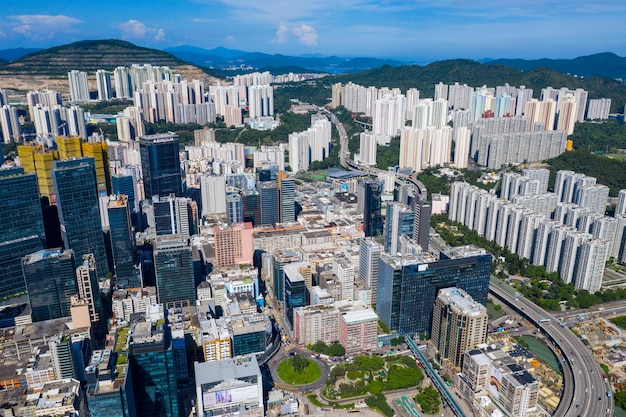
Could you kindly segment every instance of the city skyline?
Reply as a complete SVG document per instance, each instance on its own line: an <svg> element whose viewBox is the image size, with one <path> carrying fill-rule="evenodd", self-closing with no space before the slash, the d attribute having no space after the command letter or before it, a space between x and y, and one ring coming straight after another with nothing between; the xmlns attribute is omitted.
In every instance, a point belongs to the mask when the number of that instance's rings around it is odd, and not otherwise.
<svg viewBox="0 0 626 417"><path fill-rule="evenodd" d="M273 54L363 56L412 60L433 60L451 58L569 58L607 51L626 56L626 46L621 41L620 24L626 16L626 4L611 0L600 5L579 1L557 0L546 2L536 0L514 3L501 0L494 2L461 2L449 0L436 5L420 0L414 2L353 0L342 2L319 1L293 5L280 0L261 2L222 0L187 0L155 4L140 0L130 4L116 0L103 3L64 5L27 0L6 6L0 21L0 49L23 47L45 48L86 39L124 39L140 45L159 49L187 45L208 49L220 47Z"/></svg>

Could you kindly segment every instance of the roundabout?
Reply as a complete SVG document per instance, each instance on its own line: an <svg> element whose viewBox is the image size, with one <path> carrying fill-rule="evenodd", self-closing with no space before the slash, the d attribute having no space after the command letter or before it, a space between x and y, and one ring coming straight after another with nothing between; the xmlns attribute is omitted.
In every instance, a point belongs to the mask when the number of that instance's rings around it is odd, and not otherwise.
<svg viewBox="0 0 626 417"><path fill-rule="evenodd" d="M271 378L274 382L275 386L283 386L282 389L290 389L287 387L303 392L314 392L323 388L330 372L329 367L327 363L316 358L309 358L310 353L292 345L287 351L282 346L279 351L267 365L270 373ZM320 369L319 377L311 382L302 382L302 379L296 380L298 383L291 383L288 376L281 370L279 375L279 368L284 363L295 357L299 357L313 363L316 367Z"/></svg>
<svg viewBox="0 0 626 417"><path fill-rule="evenodd" d="M315 362L302 356L292 356L284 360L277 367L276 372L280 380L288 384L297 386L306 385L316 382L322 376L322 371L319 365Z"/></svg>

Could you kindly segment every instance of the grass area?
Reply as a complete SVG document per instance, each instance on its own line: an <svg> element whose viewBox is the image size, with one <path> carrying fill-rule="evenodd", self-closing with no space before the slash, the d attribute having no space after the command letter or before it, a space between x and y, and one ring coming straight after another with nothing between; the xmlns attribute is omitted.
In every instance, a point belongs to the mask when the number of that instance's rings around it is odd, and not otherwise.
<svg viewBox="0 0 626 417"><path fill-rule="evenodd" d="M619 327L623 329L625 329L626 327L626 316L618 316L620 317L611 318L610 321L617 325Z"/></svg>
<svg viewBox="0 0 626 417"><path fill-rule="evenodd" d="M127 349L128 334L131 327L127 326L117 330L115 343L114 352L119 352Z"/></svg>
<svg viewBox="0 0 626 417"><path fill-rule="evenodd" d="M307 397L311 403L319 407L321 407L325 406L324 404L319 401L316 394L308 394Z"/></svg>
<svg viewBox="0 0 626 417"><path fill-rule="evenodd" d="M291 358L285 360L280 363L277 369L277 373L280 379L285 382L292 385L305 385L316 381L321 375L321 369L318 364L313 361L306 359L308 363L306 367L301 373L296 372L291 363Z"/></svg>

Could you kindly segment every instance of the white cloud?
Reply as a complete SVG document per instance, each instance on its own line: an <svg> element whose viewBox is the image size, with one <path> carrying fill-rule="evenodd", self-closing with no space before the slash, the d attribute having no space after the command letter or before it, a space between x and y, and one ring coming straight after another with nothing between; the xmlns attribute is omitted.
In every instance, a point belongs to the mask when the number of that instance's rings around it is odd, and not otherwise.
<svg viewBox="0 0 626 417"><path fill-rule="evenodd" d="M231 35L227 35L225 38L226 41L230 43L234 42L235 40L235 38Z"/></svg>
<svg viewBox="0 0 626 417"><path fill-rule="evenodd" d="M148 31L148 29L145 24L139 21L132 19L119 25L122 31L122 36L125 38L145 38Z"/></svg>
<svg viewBox="0 0 626 417"><path fill-rule="evenodd" d="M286 24L280 22L279 26L276 31L275 36L270 42L271 43L286 43L288 37L289 29Z"/></svg>
<svg viewBox="0 0 626 417"><path fill-rule="evenodd" d="M306 24L302 24L301 26L292 28L292 32L297 38L300 43L304 45L311 46L316 46L317 44L318 35L314 28Z"/></svg>
<svg viewBox="0 0 626 417"><path fill-rule="evenodd" d="M165 33L164 29L160 28L151 27L140 21L132 19L118 25L122 32L122 38L127 39L144 39L151 38L155 41L159 42L165 40Z"/></svg>
<svg viewBox="0 0 626 417"><path fill-rule="evenodd" d="M191 22L198 23L211 23L216 21L214 19L202 18L195 18L191 20L193 21Z"/></svg>
<svg viewBox="0 0 626 417"><path fill-rule="evenodd" d="M83 23L83 21L75 18L63 15L15 15L8 18L14 22L8 22L7 26L10 27L13 32L32 39L36 39L53 38L58 33L72 33L77 32L76 25Z"/></svg>
<svg viewBox="0 0 626 417"><path fill-rule="evenodd" d="M301 24L288 24L281 22L277 29L274 38L269 42L273 44L283 44L288 42L290 37L294 36L299 43L308 46L317 46L318 35L315 29L311 26L303 23Z"/></svg>
<svg viewBox="0 0 626 417"><path fill-rule="evenodd" d="M160 42L165 40L165 31L161 28L159 29L158 29L157 33L154 39L155 41Z"/></svg>

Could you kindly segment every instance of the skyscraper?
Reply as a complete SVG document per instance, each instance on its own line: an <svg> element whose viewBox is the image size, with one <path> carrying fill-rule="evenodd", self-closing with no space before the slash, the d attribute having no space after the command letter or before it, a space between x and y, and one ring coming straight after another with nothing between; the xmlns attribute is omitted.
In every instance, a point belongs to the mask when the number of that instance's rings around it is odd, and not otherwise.
<svg viewBox="0 0 626 417"><path fill-rule="evenodd" d="M89 94L89 89L87 73L82 71L72 70L68 74L71 102L77 102L88 101L90 97Z"/></svg>
<svg viewBox="0 0 626 417"><path fill-rule="evenodd" d="M98 283L98 277L94 258L93 254L87 254L83 256L83 263L76 268L76 276L79 296L88 302L90 319L92 323L98 323L102 313L100 293Z"/></svg>
<svg viewBox="0 0 626 417"><path fill-rule="evenodd" d="M370 179L366 179L361 183L362 191L360 198L362 195L363 203L363 231L366 237L375 237L383 235L383 225L381 209L381 198L382 188L381 184L376 181Z"/></svg>
<svg viewBox="0 0 626 417"><path fill-rule="evenodd" d="M370 238L360 239L359 260L359 276L362 281L367 284L371 291L371 299L372 307L376 307L377 293L377 286L379 262L382 250L380 246L375 241Z"/></svg>
<svg viewBox="0 0 626 417"><path fill-rule="evenodd" d="M38 322L63 317L68 317L70 313L70 297L77 293L74 252L70 250L51 249L53 250L42 250L26 256L22 260L23 278L25 283L31 310L32 322Z"/></svg>
<svg viewBox="0 0 626 417"><path fill-rule="evenodd" d="M167 303L181 301L185 301L194 302L196 297L195 290L194 272L191 247L188 246L186 238L180 235L157 236L154 253L154 265L156 280L158 303Z"/></svg>
<svg viewBox="0 0 626 417"><path fill-rule="evenodd" d="M80 260L84 254L94 254L99 275L104 276L108 273L104 237L100 220L100 213L95 172L92 158L79 158L65 161L55 161L53 166L52 175L59 213L59 217L62 227L62 235L65 248L73 250Z"/></svg>
<svg viewBox="0 0 626 417"><path fill-rule="evenodd" d="M0 278L0 297L6 297L25 291L25 286L22 271L21 261L22 257L42 249L45 239L44 226L36 176L32 173L25 174L22 168L15 169L0 169L0 212L5 214L0 225Z"/></svg>
<svg viewBox="0 0 626 417"><path fill-rule="evenodd" d="M243 205L242 198L239 194L233 193L228 193L226 199L226 204L228 220L229 225L244 222L243 211Z"/></svg>
<svg viewBox="0 0 626 417"><path fill-rule="evenodd" d="M259 201L255 223L255 225L274 225L279 222L280 218L279 201L279 192L276 177L276 172L268 169L263 169L261 170L257 170L257 190L259 194Z"/></svg>
<svg viewBox="0 0 626 417"><path fill-rule="evenodd" d="M170 328L166 325L148 321L135 323L131 329L129 337L129 361L136 407L141 415L165 417L179 417L179 408L174 357Z"/></svg>
<svg viewBox="0 0 626 417"><path fill-rule="evenodd" d="M139 140L144 189L146 198L150 198L154 195L166 196L172 194L183 197L179 150L178 136L169 132L168 134L161 134L141 136Z"/></svg>
<svg viewBox="0 0 626 417"><path fill-rule="evenodd" d="M395 202L387 203L384 244L385 252L392 254L398 253L400 236L408 236L413 237L414 225L414 212L410 207L404 204Z"/></svg>
<svg viewBox="0 0 626 417"><path fill-rule="evenodd" d="M456 367L460 366L465 350L473 349L486 341L487 328L489 321L486 307L476 302L464 291L454 287L439 290L433 311L432 334L432 342L436 348L440 359L447 359Z"/></svg>
<svg viewBox="0 0 626 417"><path fill-rule="evenodd" d="M416 240L424 252L428 252L430 224L430 216L432 208L430 204L418 198L415 202L414 213L413 239Z"/></svg>
<svg viewBox="0 0 626 417"><path fill-rule="evenodd" d="M17 142L20 138L21 131L18 118L18 113L17 108L8 105L0 106L0 124L2 131L3 143L10 143L12 140ZM3 159L4 158L0 159L0 164Z"/></svg>
<svg viewBox="0 0 626 417"><path fill-rule="evenodd" d="M113 198L109 199L108 212L110 236L116 283L119 288L133 288L141 286L141 282L137 279L137 272L134 267L134 248L132 232L132 227L129 208L129 202L126 195L121 194Z"/></svg>
<svg viewBox="0 0 626 417"><path fill-rule="evenodd" d="M295 222L296 218L295 213L295 192L294 179L289 177L285 172L282 171L278 173L278 183L280 202L280 223L291 222Z"/></svg>
<svg viewBox="0 0 626 417"><path fill-rule="evenodd" d="M439 262L428 256L384 256L380 258L376 310L381 320L392 330L411 335L430 334L434 305L438 290L449 287L455 287L465 290L476 302L486 305L489 282L491 256L483 250L471 245L453 248L441 254Z"/></svg>
<svg viewBox="0 0 626 417"><path fill-rule="evenodd" d="M103 101L111 100L113 97L113 92L111 84L111 72L101 69L96 71L96 79L98 95L98 100Z"/></svg>

